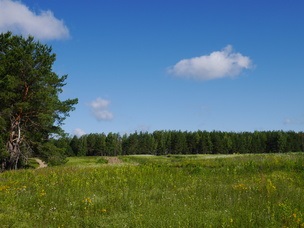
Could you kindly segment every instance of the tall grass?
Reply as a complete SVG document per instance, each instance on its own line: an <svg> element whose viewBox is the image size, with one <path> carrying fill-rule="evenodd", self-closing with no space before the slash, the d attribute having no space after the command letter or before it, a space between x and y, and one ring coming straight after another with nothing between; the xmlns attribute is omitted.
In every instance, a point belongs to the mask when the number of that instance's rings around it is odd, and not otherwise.
<svg viewBox="0 0 304 228"><path fill-rule="evenodd" d="M304 155L300 153L279 155L254 155L217 158L198 156L131 156L121 157L128 165L111 166L92 161L81 163L81 159L72 158L65 166L48 168L36 170L24 170L7 172L0 174L0 227L7 227L284 227L304 227Z"/></svg>

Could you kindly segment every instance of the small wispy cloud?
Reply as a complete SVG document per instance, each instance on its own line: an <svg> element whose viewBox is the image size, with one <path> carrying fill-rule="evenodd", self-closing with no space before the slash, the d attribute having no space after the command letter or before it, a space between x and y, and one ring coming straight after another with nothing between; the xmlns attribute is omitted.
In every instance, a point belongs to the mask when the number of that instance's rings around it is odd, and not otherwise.
<svg viewBox="0 0 304 228"><path fill-rule="evenodd" d="M77 137L81 137L81 136L86 134L87 133L83 130L79 128L76 128L73 132L73 134L77 136Z"/></svg>
<svg viewBox="0 0 304 228"><path fill-rule="evenodd" d="M293 121L289 118L285 118L283 122L285 125L291 124L292 122Z"/></svg>
<svg viewBox="0 0 304 228"><path fill-rule="evenodd" d="M69 37L69 31L67 27L62 20L57 19L54 15L52 11L42 11L38 14L30 10L27 6L22 3L18 1L6 0L0 0L0 32L4 32L11 31L15 33L21 34L25 36L32 35L37 39L46 40L63 39Z"/></svg>
<svg viewBox="0 0 304 228"><path fill-rule="evenodd" d="M283 122L285 125L304 125L304 115L303 117L295 118L285 118Z"/></svg>
<svg viewBox="0 0 304 228"><path fill-rule="evenodd" d="M233 49L231 45L227 45L223 50L219 51L212 52L211 54L192 58L188 59L184 59L180 61L173 66L168 69L169 73L178 77L195 79L198 80L209 80L222 78L227 77L235 77L241 74L244 69L250 69L252 66L252 61L248 56L244 56L240 53L233 52Z"/></svg>
<svg viewBox="0 0 304 228"><path fill-rule="evenodd" d="M103 99L99 97L95 100L89 103L89 105L93 114L98 121L105 120L111 120L113 119L113 115L112 112L110 112L108 108L109 108L110 102L109 100Z"/></svg>

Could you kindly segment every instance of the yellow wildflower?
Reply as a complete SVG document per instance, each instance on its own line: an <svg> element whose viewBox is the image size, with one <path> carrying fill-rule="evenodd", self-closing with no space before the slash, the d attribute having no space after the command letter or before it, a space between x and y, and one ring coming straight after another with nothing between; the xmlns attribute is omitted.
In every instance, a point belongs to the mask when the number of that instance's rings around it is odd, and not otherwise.
<svg viewBox="0 0 304 228"><path fill-rule="evenodd" d="M45 193L44 188L40 193L40 195L41 197L46 195L46 191Z"/></svg>
<svg viewBox="0 0 304 228"><path fill-rule="evenodd" d="M87 205L93 204L92 203L92 199L88 197L86 197L82 202L86 204Z"/></svg>
<svg viewBox="0 0 304 228"><path fill-rule="evenodd" d="M247 190L248 188L245 184L241 183L239 184L237 184L233 186L233 189L238 190Z"/></svg>
<svg viewBox="0 0 304 228"><path fill-rule="evenodd" d="M0 191L4 191L9 189L9 186L0 186Z"/></svg>

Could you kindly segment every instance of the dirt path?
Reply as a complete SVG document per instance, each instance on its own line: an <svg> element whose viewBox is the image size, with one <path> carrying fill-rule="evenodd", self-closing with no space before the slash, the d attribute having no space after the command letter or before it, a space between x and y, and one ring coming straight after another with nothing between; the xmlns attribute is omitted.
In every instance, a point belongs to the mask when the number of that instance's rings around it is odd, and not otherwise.
<svg viewBox="0 0 304 228"><path fill-rule="evenodd" d="M108 164L119 164L124 162L117 157L105 157L106 160L108 160Z"/></svg>
<svg viewBox="0 0 304 228"><path fill-rule="evenodd" d="M35 158L36 161L39 165L40 166L36 168L38 169L47 167L47 164L40 159L39 158Z"/></svg>

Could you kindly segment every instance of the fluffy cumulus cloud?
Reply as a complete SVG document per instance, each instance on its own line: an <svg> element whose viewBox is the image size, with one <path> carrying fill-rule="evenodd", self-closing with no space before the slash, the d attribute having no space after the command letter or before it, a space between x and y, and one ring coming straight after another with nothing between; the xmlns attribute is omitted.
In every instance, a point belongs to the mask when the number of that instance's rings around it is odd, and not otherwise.
<svg viewBox="0 0 304 228"><path fill-rule="evenodd" d="M97 100L92 101L89 105L91 108L91 110L96 119L100 121L103 120L111 120L113 119L113 115L112 112L110 112L108 108L109 108L110 101L105 99L99 98L95 99Z"/></svg>
<svg viewBox="0 0 304 228"><path fill-rule="evenodd" d="M74 135L78 136L76 137L81 137L81 136L86 134L85 131L79 128L76 128L73 133L74 133Z"/></svg>
<svg viewBox="0 0 304 228"><path fill-rule="evenodd" d="M47 40L69 38L69 31L62 20L58 20L51 11L42 11L37 14L29 9L27 6L18 1L6 0L0 0L0 32L4 32L11 31L15 33L21 34L25 36L31 35L38 39Z"/></svg>
<svg viewBox="0 0 304 228"><path fill-rule="evenodd" d="M233 49L231 45L227 45L223 50L213 52L209 55L205 55L188 59L184 59L175 64L174 66L169 68L169 73L179 77L190 78L201 80L209 80L227 77L235 77L241 74L244 69L248 69L252 67L252 62L250 58L239 53L233 52Z"/></svg>

